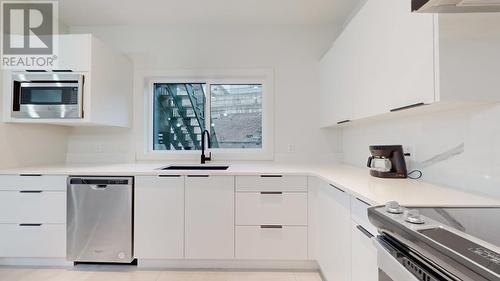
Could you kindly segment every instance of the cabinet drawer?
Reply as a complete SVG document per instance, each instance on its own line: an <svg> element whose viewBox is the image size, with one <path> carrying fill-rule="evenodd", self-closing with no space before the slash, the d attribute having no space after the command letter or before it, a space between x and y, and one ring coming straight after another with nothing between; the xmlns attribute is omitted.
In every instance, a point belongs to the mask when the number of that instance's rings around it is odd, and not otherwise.
<svg viewBox="0 0 500 281"><path fill-rule="evenodd" d="M368 218L368 211L367 209L372 206L369 203L359 199L353 196L352 195L350 199L351 203L351 217L353 221L354 221L363 227L367 230L373 235L377 235L377 230L375 226L371 224Z"/></svg>
<svg viewBox="0 0 500 281"><path fill-rule="evenodd" d="M298 225L307 226L307 193L265 192L254 192L250 193L236 193L236 225L264 225L268 224L291 225Z"/></svg>
<svg viewBox="0 0 500 281"><path fill-rule="evenodd" d="M293 176L271 175L263 175L259 176L236 176L236 192L250 192L254 191L258 192L265 191L284 191L307 192L307 176Z"/></svg>
<svg viewBox="0 0 500 281"><path fill-rule="evenodd" d="M67 182L67 176L51 176L47 175L37 176L31 176L9 175L0 175L0 190L58 190L62 191L66 190Z"/></svg>
<svg viewBox="0 0 500 281"><path fill-rule="evenodd" d="M16 224L0 224L0 253L0 257L22 257L41 258L66 257L66 228L65 224L22 225Z"/></svg>
<svg viewBox="0 0 500 281"><path fill-rule="evenodd" d="M0 191L0 223L65 223L66 219L66 192L60 191L38 191L34 192L20 191Z"/></svg>
<svg viewBox="0 0 500 281"><path fill-rule="evenodd" d="M136 188L142 188L140 189L149 188L162 188L174 186L180 186L184 187L184 177L180 175L164 175L160 176L135 176L135 184Z"/></svg>
<svg viewBox="0 0 500 281"><path fill-rule="evenodd" d="M305 260L308 258L307 253L307 227L303 226L283 226L280 228L274 228L274 226L266 226L270 228L263 226L237 226L235 234L236 244L236 258L241 259L267 259L290 260Z"/></svg>

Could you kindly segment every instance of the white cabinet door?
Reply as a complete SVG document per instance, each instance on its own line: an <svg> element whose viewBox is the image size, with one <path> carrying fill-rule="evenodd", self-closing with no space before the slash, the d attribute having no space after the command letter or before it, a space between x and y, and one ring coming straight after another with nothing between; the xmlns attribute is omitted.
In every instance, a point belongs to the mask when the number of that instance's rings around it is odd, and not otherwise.
<svg viewBox="0 0 500 281"><path fill-rule="evenodd" d="M236 247L235 251L237 259L286 260L305 260L308 258L307 241L307 226L281 226L271 225L269 226L236 226Z"/></svg>
<svg viewBox="0 0 500 281"><path fill-rule="evenodd" d="M321 117L320 124L322 127L329 126L353 119L353 97L349 94L349 87L355 83L350 80L357 78L348 76L352 71L345 69L354 66L348 62L350 58L347 47L345 47L344 38L340 36L329 51L323 58L320 63L320 102L319 106L321 113Z"/></svg>
<svg viewBox="0 0 500 281"><path fill-rule="evenodd" d="M136 257L141 259L179 259L184 257L184 177L179 176L175 177L139 176L135 178L135 238L134 249Z"/></svg>
<svg viewBox="0 0 500 281"><path fill-rule="evenodd" d="M346 193L322 181L318 181L316 197L317 210L316 233L316 257L319 265L327 281L351 281L351 230L350 207L350 196Z"/></svg>
<svg viewBox="0 0 500 281"><path fill-rule="evenodd" d="M54 69L69 70L80 72L86 72L90 71L91 51L92 38L90 34L65 34L63 35L58 35L59 45L59 49L58 66Z"/></svg>
<svg viewBox="0 0 500 281"><path fill-rule="evenodd" d="M352 280L355 281L359 280L366 281L378 281L377 251L371 240L372 234L354 221L352 221L351 232L352 230L352 241L351 245L352 253L352 266L351 264Z"/></svg>
<svg viewBox="0 0 500 281"><path fill-rule="evenodd" d="M418 103L431 103L435 101L434 15L430 14L411 14L410 1L392 0L368 0L336 40L331 49L321 61L321 113L323 126L334 125L338 122L348 119L360 119L386 113L393 109Z"/></svg>
<svg viewBox="0 0 500 281"><path fill-rule="evenodd" d="M23 258L62 258L66 256L66 224L0 224L0 257Z"/></svg>
<svg viewBox="0 0 500 281"><path fill-rule="evenodd" d="M191 259L230 259L234 258L234 204L235 196L234 177L230 176L187 176L185 183L185 222L186 240L185 242L186 258Z"/></svg>

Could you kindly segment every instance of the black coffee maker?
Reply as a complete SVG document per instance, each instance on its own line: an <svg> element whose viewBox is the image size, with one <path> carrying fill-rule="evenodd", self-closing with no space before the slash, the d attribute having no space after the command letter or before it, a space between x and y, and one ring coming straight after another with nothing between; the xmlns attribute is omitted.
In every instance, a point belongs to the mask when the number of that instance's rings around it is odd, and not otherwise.
<svg viewBox="0 0 500 281"><path fill-rule="evenodd" d="M405 156L402 145L374 145L368 147L372 155L368 159L367 165L370 169L370 174L375 177L384 178L407 178L408 175L405 160Z"/></svg>

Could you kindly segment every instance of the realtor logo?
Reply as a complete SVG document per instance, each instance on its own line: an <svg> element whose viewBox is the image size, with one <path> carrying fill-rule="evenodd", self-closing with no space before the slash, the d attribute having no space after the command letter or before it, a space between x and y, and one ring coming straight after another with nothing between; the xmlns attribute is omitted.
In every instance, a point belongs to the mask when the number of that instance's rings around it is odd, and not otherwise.
<svg viewBox="0 0 500 281"><path fill-rule="evenodd" d="M57 31L57 2L49 1L2 1L1 4L2 9L1 13L2 19L2 67L9 69L49 68L53 67L57 58L56 54L57 44L55 35Z"/></svg>

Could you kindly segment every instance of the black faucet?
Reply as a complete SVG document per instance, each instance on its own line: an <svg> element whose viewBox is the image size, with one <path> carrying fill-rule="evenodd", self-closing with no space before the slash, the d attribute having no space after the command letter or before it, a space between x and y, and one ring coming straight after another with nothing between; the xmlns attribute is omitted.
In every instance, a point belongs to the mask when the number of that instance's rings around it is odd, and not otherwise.
<svg viewBox="0 0 500 281"><path fill-rule="evenodd" d="M201 160L201 164L205 164L207 160L208 161L211 161L211 152L209 152L209 157L205 156L205 145L206 147L205 140L205 135L207 135L208 141L207 145L209 149L210 148L211 148L210 134L208 130L204 130L202 133L201 145L202 147Z"/></svg>

